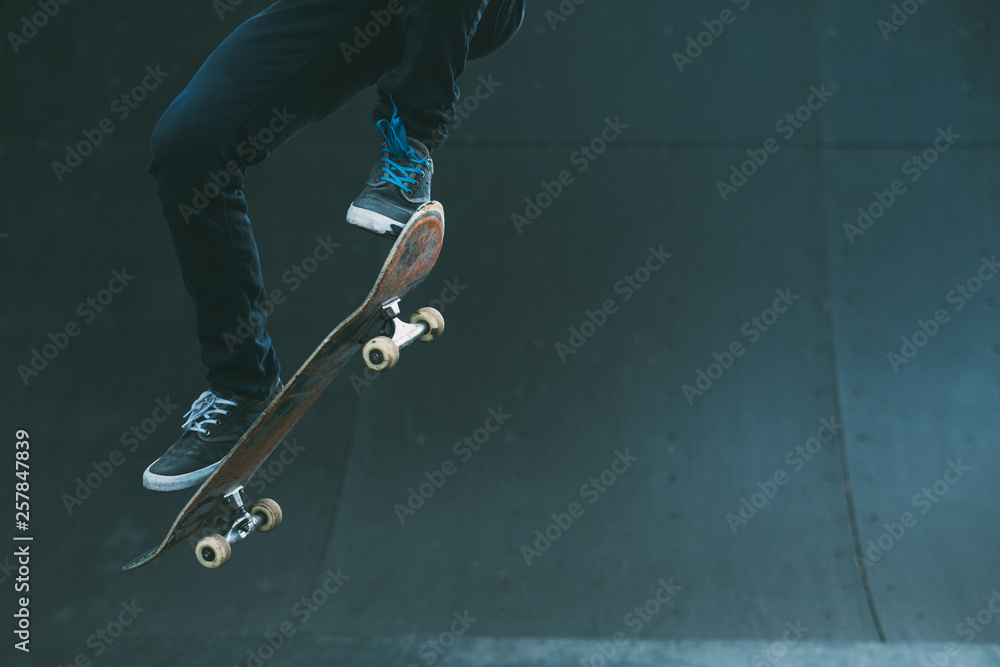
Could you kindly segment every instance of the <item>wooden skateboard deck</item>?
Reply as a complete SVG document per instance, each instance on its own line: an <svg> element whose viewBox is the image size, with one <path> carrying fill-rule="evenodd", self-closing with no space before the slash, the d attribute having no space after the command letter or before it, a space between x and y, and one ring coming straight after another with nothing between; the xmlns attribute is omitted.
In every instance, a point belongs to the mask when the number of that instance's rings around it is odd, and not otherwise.
<svg viewBox="0 0 1000 667"><path fill-rule="evenodd" d="M398 357L398 349L423 334L422 340L433 339L443 328L443 319L433 333L430 326L416 327L392 318L398 307L388 309L424 279L434 266L442 246L444 230L444 211L438 202L429 202L416 212L395 242L369 295L360 306L328 335L182 509L160 545L125 564L123 570L133 569L148 563L207 527L221 505L233 502L233 493L236 489L241 512L243 488L297 421L356 352L360 351L380 323L386 328L396 330L394 341L404 327L409 330L398 345L388 343ZM377 361L383 359L378 352L370 353L367 347L365 353ZM255 515L248 532L257 528ZM222 563L228 558L228 546L222 545L226 551ZM244 512L243 516L249 521L251 515ZM277 511L280 522L280 507Z"/></svg>

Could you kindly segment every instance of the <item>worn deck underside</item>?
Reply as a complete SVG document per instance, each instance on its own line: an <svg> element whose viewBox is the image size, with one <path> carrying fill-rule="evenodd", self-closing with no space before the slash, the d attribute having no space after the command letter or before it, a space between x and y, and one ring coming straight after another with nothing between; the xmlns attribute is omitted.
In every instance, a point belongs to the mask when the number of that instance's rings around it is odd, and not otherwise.
<svg viewBox="0 0 1000 667"><path fill-rule="evenodd" d="M954 664L999 665L997 493L1000 470L998 288L990 267L998 247L1000 8L988 0L928 1L892 31L892 2L843 1L582 3L561 22L557 2L528 2L526 24L511 44L463 73L464 119L435 158L434 196L448 209L448 245L431 277L410 296L408 307L438 306L449 324L440 342L413 351L386 377L368 378L355 358L295 426L255 481L254 493L280 498L286 519L278 531L239 544L230 563L211 573L180 552L128 574L119 565L161 537L180 501L141 489L141 471L173 440L186 407L204 389L193 319L146 164L150 132L159 114L223 36L266 3L247 0L220 19L210 3L139 4L110 1L69 4L17 53L0 50L0 284L4 285L0 434L28 427L33 443L31 600L36 664L189 665L250 665L280 643L271 665L565 665L617 648L609 664L748 665L756 657L797 665L916 664L941 652ZM330 120L301 134L249 173L248 196L267 283L286 297L268 322L286 377L363 297L390 245L349 228L342 218L378 150L368 92ZM172 74L61 184L50 166L151 63ZM26 387L15 371L72 320L81 330ZM90 320L76 309L124 267L135 280ZM677 58L725 9L734 19L678 72ZM763 150L768 159L722 200L718 184ZM300 282L288 279L321 242L341 245ZM34 3L3 3L2 25L15 28ZM137 616L111 644L96 636L131 613ZM12 555L0 556L2 587L12 596ZM3 664L26 663L6 648Z"/></svg>
<svg viewBox="0 0 1000 667"><path fill-rule="evenodd" d="M401 299L426 278L441 252L444 226L443 209L436 203L418 212L394 244L369 294L361 305L331 332L295 373L281 392L183 508L160 545L128 562L122 569L133 569L149 562L206 527L206 521L225 495L248 483L267 456L279 445L288 432L361 347L365 337L383 316L382 305L393 299Z"/></svg>

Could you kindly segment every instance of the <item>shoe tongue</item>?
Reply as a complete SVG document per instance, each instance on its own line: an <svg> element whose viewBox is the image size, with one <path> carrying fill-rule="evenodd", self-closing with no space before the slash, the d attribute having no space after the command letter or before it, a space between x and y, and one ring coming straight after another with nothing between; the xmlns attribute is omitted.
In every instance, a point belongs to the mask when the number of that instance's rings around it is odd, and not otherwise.
<svg viewBox="0 0 1000 667"><path fill-rule="evenodd" d="M209 390L217 396L217 397L222 398L229 400L233 400L240 397L234 392L228 389L221 387L210 385Z"/></svg>

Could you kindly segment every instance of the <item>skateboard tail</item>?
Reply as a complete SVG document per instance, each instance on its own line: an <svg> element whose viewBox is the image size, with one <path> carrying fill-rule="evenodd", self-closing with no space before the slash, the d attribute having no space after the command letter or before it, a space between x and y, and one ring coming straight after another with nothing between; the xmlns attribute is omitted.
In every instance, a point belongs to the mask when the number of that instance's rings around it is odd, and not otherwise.
<svg viewBox="0 0 1000 667"><path fill-rule="evenodd" d="M365 338L376 324L385 319L384 304L400 299L428 276L440 253L444 230L444 214L439 202L430 202L419 209L394 244L368 296L362 304L328 335L210 476L189 500L159 546L129 561L121 569L130 570L146 564L208 527L207 520L213 516L227 494L246 485L257 470L287 434L305 411L361 347Z"/></svg>

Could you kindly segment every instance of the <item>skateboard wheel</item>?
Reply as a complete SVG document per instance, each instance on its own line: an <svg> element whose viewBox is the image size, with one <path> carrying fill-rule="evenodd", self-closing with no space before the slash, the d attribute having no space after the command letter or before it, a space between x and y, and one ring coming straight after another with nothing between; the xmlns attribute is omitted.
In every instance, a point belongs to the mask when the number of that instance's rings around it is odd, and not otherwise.
<svg viewBox="0 0 1000 667"><path fill-rule="evenodd" d="M196 547L196 557L200 564L207 568L212 569L218 568L230 558L231 552L231 546L225 538L218 534L210 534L199 540Z"/></svg>
<svg viewBox="0 0 1000 667"><path fill-rule="evenodd" d="M262 520L255 529L259 532L266 533L271 531L281 523L282 517L282 511L277 502L269 498L262 498L252 505L250 509L251 515L260 517Z"/></svg>
<svg viewBox="0 0 1000 667"><path fill-rule="evenodd" d="M365 363L369 369L379 372L382 372L396 365L399 359L399 349L396 343L390 338L383 336L379 336L369 341L363 348L363 355Z"/></svg>
<svg viewBox="0 0 1000 667"><path fill-rule="evenodd" d="M425 324L428 328L427 332L417 339L422 342L429 342L434 340L443 333L445 325L444 319L440 312L436 309L431 307L425 307L420 309L410 317L410 324Z"/></svg>

